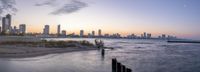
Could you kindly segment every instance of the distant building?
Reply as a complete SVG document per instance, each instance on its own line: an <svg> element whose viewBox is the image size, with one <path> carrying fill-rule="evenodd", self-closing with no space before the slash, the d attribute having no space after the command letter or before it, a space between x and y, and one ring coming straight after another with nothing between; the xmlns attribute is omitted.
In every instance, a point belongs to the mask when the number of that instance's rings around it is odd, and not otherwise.
<svg viewBox="0 0 200 72"><path fill-rule="evenodd" d="M60 35L65 36L66 36L66 30L62 30L62 34Z"/></svg>
<svg viewBox="0 0 200 72"><path fill-rule="evenodd" d="M2 31L2 29L0 25L0 34Z"/></svg>
<svg viewBox="0 0 200 72"><path fill-rule="evenodd" d="M5 33L10 33L11 31L11 15L9 14L7 14L5 18L4 16L2 19L2 32Z"/></svg>
<svg viewBox="0 0 200 72"><path fill-rule="evenodd" d="M176 39L176 36L173 36L169 35L168 34L167 39Z"/></svg>
<svg viewBox="0 0 200 72"><path fill-rule="evenodd" d="M98 36L102 36L102 32L100 28L98 31Z"/></svg>
<svg viewBox="0 0 200 72"><path fill-rule="evenodd" d="M157 37L160 39L163 37L159 36Z"/></svg>
<svg viewBox="0 0 200 72"><path fill-rule="evenodd" d="M167 38L166 37L165 33L164 35L163 33L161 37L163 38L161 39L163 39Z"/></svg>
<svg viewBox="0 0 200 72"><path fill-rule="evenodd" d="M12 30L12 34L17 34L18 32L18 30L16 26L14 26L14 28Z"/></svg>
<svg viewBox="0 0 200 72"><path fill-rule="evenodd" d="M84 30L80 30L80 37L83 37L84 35Z"/></svg>
<svg viewBox="0 0 200 72"><path fill-rule="evenodd" d="M144 38L144 34L141 34L140 38Z"/></svg>
<svg viewBox="0 0 200 72"><path fill-rule="evenodd" d="M2 32L5 32L6 30L6 22L5 24L6 20L6 17L3 17L2 20Z"/></svg>
<svg viewBox="0 0 200 72"><path fill-rule="evenodd" d="M95 34L95 31L92 31L92 35L94 38Z"/></svg>
<svg viewBox="0 0 200 72"><path fill-rule="evenodd" d="M8 22L9 24L9 19L8 19L5 17L4 16L2 20L2 24L3 30L1 30L5 33L9 32L9 26Z"/></svg>
<svg viewBox="0 0 200 72"><path fill-rule="evenodd" d="M110 35L109 34L105 34L104 37L110 37Z"/></svg>
<svg viewBox="0 0 200 72"><path fill-rule="evenodd" d="M110 37L115 38L121 38L121 35L118 33L114 34Z"/></svg>
<svg viewBox="0 0 200 72"><path fill-rule="evenodd" d="M9 14L7 14L6 17L8 20L8 28L12 27L11 26L11 15Z"/></svg>
<svg viewBox="0 0 200 72"><path fill-rule="evenodd" d="M11 31L11 27L9 23L9 19L7 17L5 20L5 31L8 35Z"/></svg>
<svg viewBox="0 0 200 72"><path fill-rule="evenodd" d="M149 39L151 38L151 34L149 32L147 35L148 40Z"/></svg>
<svg viewBox="0 0 200 72"><path fill-rule="evenodd" d="M26 32L26 25L24 24L20 24L19 27L19 33L21 34L25 34ZM17 32L17 30L18 29L14 28L15 32Z"/></svg>
<svg viewBox="0 0 200 72"><path fill-rule="evenodd" d="M50 30L49 25L45 25L45 26L43 30L43 34L45 35L49 35L49 28Z"/></svg>
<svg viewBox="0 0 200 72"><path fill-rule="evenodd" d="M91 33L88 33L88 37L92 37Z"/></svg>
<svg viewBox="0 0 200 72"><path fill-rule="evenodd" d="M148 33L144 32L143 38L147 38L147 34Z"/></svg>
<svg viewBox="0 0 200 72"><path fill-rule="evenodd" d="M134 34L130 34L132 35L128 35L127 38L132 39L136 38L136 35Z"/></svg>
<svg viewBox="0 0 200 72"><path fill-rule="evenodd" d="M57 35L60 35L60 29L61 31L60 26L61 25L58 25L57 28Z"/></svg>

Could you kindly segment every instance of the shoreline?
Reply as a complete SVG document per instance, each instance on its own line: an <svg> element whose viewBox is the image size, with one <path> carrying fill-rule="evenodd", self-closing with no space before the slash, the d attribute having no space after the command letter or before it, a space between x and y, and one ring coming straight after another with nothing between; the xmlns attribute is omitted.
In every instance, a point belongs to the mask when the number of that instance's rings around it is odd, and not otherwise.
<svg viewBox="0 0 200 72"><path fill-rule="evenodd" d="M66 53L73 52L84 51L97 50L97 48L93 47L78 48L78 47L62 48L40 48L42 47L38 48L31 48L23 47L19 48L21 47L8 48L4 48L0 47L0 58L29 58L34 57L43 56L51 54L55 54Z"/></svg>

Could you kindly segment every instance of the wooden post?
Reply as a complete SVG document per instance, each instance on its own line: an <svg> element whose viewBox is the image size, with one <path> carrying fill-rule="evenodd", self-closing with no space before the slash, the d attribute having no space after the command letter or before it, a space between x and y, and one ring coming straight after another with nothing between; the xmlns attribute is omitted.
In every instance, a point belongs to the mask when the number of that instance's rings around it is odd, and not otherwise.
<svg viewBox="0 0 200 72"><path fill-rule="evenodd" d="M127 72L132 72L132 70L128 68L127 69L126 68Z"/></svg>
<svg viewBox="0 0 200 72"><path fill-rule="evenodd" d="M114 57L114 59L112 59L112 72L118 72L115 70L117 70L116 66L117 68L117 61Z"/></svg>
<svg viewBox="0 0 200 72"><path fill-rule="evenodd" d="M102 49L101 53L103 57L105 54L105 49Z"/></svg>
<svg viewBox="0 0 200 72"><path fill-rule="evenodd" d="M126 72L126 68L123 64L122 67L122 72Z"/></svg>
<svg viewBox="0 0 200 72"><path fill-rule="evenodd" d="M117 62L117 72L121 72L121 63Z"/></svg>
<svg viewBox="0 0 200 72"><path fill-rule="evenodd" d="M112 58L112 72L131 72L133 71L129 68L126 68L126 66L121 64L120 61L119 63L115 57L113 60Z"/></svg>

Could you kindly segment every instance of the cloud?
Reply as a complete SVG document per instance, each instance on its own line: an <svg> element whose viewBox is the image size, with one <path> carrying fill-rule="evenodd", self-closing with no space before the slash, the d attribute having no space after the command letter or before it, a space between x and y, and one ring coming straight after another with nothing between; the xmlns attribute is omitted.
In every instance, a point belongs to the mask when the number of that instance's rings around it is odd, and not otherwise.
<svg viewBox="0 0 200 72"><path fill-rule="evenodd" d="M15 14L17 12L17 8L15 7L16 3L15 0L0 0L0 18L4 15L8 13L13 14Z"/></svg>
<svg viewBox="0 0 200 72"><path fill-rule="evenodd" d="M50 5L54 5L54 4L56 0L49 0L45 1L41 3L36 3L35 6L41 6L48 5L46 6Z"/></svg>
<svg viewBox="0 0 200 72"><path fill-rule="evenodd" d="M61 4L56 3L60 1L59 0L48 0L39 4L34 5L37 6L49 6L55 9L55 10L49 13L55 15L64 14L68 14L76 12L88 6L89 5L85 2L83 2L79 0L63 0L61 1L65 3ZM60 5L62 6L59 6Z"/></svg>

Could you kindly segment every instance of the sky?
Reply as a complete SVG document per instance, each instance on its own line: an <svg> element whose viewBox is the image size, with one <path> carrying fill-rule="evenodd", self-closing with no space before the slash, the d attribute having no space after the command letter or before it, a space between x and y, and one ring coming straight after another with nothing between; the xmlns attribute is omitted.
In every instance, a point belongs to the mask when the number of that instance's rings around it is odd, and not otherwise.
<svg viewBox="0 0 200 72"><path fill-rule="evenodd" d="M66 30L68 34L74 32L78 34L80 30L84 30L87 33L93 30L97 32L99 28L102 29L103 33L119 33L123 35L127 35L133 33L139 35L144 32L152 33L154 37L162 34L175 35L181 38L197 39L200 40L200 31L198 30L200 26L200 0L15 0L16 4L15 5L17 11L13 13L12 20L13 25L26 24L28 32L42 32L44 25L50 25L50 33L55 33L58 24L60 24L62 30Z"/></svg>

